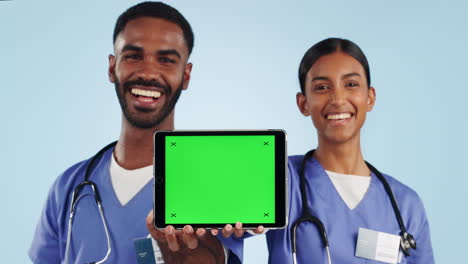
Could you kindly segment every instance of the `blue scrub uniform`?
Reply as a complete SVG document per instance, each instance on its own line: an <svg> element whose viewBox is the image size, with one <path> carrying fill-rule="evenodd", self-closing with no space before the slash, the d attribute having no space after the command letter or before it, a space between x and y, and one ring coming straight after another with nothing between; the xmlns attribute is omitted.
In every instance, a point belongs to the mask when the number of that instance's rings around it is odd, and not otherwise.
<svg viewBox="0 0 468 264"><path fill-rule="evenodd" d="M98 161L89 179L97 184L110 234L112 251L106 263L136 263L136 255L132 241L137 238L145 237L149 234L146 225L146 216L152 208L153 190L151 181L124 206L120 204L113 189L109 173L110 161L113 149L104 152L103 157ZM61 263L65 258L65 254L71 196L76 186L84 180L84 176L89 160L78 163L67 170L55 181L50 191L46 204L37 226L34 238L29 253L30 258L34 264L48 264ZM71 263L87 263L101 260L107 252L107 242L103 224L91 190L88 185L82 192L76 206L73 227L69 259Z"/></svg>
<svg viewBox="0 0 468 264"><path fill-rule="evenodd" d="M103 157L99 159L89 179L97 184L109 230L111 242L112 251L106 263L114 263L137 264L137 259L133 243L135 239L149 236L146 224L146 218L153 205L153 185L151 181L144 186L126 205L122 206L118 200L112 186L109 170L113 148L104 153ZM84 175L90 160L86 160L75 165L64 172L55 182L50 190L46 204L39 221L29 253L30 258L34 264L60 264L65 258L65 254L71 196L76 186L84 180ZM82 264L101 260L107 252L107 242L102 221L90 187L88 185L82 192L76 205L69 258L70 262ZM242 253L232 253L232 259L236 260L235 256Z"/></svg>
<svg viewBox="0 0 468 264"><path fill-rule="evenodd" d="M327 231L329 242L332 264L383 263L381 262L355 257L355 253L358 231L360 227L397 235L401 232L389 198L381 182L372 173L369 189L356 208L350 210L341 198L321 165L314 157L306 162L306 187L310 211L322 221ZM429 227L423 204L416 192L389 176L384 174L396 198L404 222L409 233L413 235L417 243L417 249L410 252L411 256L407 257L403 256L401 263L416 264L433 264L434 260L429 231ZM291 156L289 160L290 193L289 208L289 222L286 229L278 230L271 230L266 234L269 253L269 263L276 263L281 264L292 263L291 242L291 227L301 214L301 202L299 170L304 156ZM297 258L298 264L307 263L327 263L327 257L319 233L314 225L309 223L301 223L297 230Z"/></svg>

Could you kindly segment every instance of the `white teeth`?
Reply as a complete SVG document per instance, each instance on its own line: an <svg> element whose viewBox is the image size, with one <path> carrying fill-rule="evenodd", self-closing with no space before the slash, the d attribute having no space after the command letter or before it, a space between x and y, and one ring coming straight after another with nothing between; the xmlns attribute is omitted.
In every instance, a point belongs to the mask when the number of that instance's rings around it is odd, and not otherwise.
<svg viewBox="0 0 468 264"><path fill-rule="evenodd" d="M132 88L131 91L131 93L135 95L148 97L159 98L161 95L161 93L157 91L141 90L143 89Z"/></svg>
<svg viewBox="0 0 468 264"><path fill-rule="evenodd" d="M349 113L341 113L339 114L331 114L327 115L327 119L330 120L346 119L351 117L351 114Z"/></svg>

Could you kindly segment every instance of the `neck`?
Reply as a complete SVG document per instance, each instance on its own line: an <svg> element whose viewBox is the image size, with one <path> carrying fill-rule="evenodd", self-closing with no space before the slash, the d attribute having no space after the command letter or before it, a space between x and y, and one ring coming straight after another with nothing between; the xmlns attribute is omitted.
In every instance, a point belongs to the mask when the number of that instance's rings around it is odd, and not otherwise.
<svg viewBox="0 0 468 264"><path fill-rule="evenodd" d="M365 162L361 150L359 137L355 137L357 138L344 143L329 142L319 139L319 143L314 155L323 167L327 170L343 174L360 175L370 175L370 171Z"/></svg>
<svg viewBox="0 0 468 264"><path fill-rule="evenodd" d="M153 164L153 149L154 151L153 137L155 132L161 130L174 130L174 113L171 113L168 117L155 127L144 129L135 127L128 122L122 114L122 127L119 139L114 151L114 156L118 164L122 167L129 170L145 167Z"/></svg>

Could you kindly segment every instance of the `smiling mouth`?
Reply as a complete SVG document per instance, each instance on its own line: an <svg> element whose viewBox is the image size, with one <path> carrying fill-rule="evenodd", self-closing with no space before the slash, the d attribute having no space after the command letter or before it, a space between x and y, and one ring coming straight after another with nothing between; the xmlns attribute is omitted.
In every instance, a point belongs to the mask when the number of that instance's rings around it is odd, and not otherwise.
<svg viewBox="0 0 468 264"><path fill-rule="evenodd" d="M352 114L350 113L334 113L332 114L327 114L326 117L327 120L342 120L346 119L351 118Z"/></svg>
<svg viewBox="0 0 468 264"><path fill-rule="evenodd" d="M132 88L131 91L131 93L137 97L146 97L150 98L157 99L160 97L161 97L161 92L157 91L153 91L140 89L136 88Z"/></svg>

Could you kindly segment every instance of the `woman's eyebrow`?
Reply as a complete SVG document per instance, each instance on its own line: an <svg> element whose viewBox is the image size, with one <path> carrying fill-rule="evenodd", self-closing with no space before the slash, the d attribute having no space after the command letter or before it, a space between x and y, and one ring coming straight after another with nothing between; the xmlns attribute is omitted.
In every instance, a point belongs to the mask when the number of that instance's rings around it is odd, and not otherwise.
<svg viewBox="0 0 468 264"><path fill-rule="evenodd" d="M341 79L345 79L350 77L357 76L361 77L361 76L360 74L356 72L351 72L353 73L350 73L343 75Z"/></svg>
<svg viewBox="0 0 468 264"><path fill-rule="evenodd" d="M351 72L353 73L344 74L341 78L341 79L345 79L350 77L357 76L361 77L361 75L360 74L356 72ZM317 77L313 77L311 81L312 82L319 80L330 80L330 78L323 76L315 76Z"/></svg>

